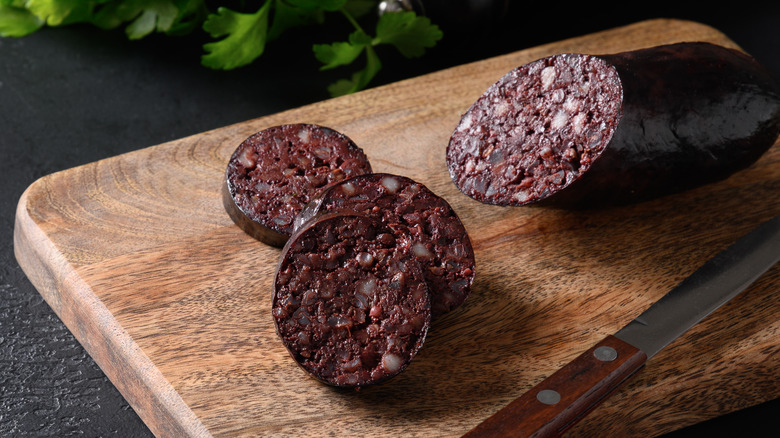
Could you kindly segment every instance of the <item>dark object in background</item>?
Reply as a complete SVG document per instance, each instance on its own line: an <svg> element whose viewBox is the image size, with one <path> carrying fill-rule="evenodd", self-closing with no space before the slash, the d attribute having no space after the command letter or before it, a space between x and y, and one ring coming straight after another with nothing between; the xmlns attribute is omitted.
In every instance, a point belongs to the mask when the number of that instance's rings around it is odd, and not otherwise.
<svg viewBox="0 0 780 438"><path fill-rule="evenodd" d="M776 79L751 57L739 51L707 43L681 43L609 55L562 54L544 58L516 68L492 85L466 112L451 137L446 159L452 180L463 193L483 203L507 206L550 205L561 207L594 207L638 202L690 189L723 179L755 162L776 140L780 131L780 90Z"/></svg>
<svg viewBox="0 0 780 438"><path fill-rule="evenodd" d="M510 7L510 0L388 0L380 2L379 13L386 11L413 11L419 15L428 17L444 31L446 44L461 44L469 40L481 40L491 34L507 18Z"/></svg>

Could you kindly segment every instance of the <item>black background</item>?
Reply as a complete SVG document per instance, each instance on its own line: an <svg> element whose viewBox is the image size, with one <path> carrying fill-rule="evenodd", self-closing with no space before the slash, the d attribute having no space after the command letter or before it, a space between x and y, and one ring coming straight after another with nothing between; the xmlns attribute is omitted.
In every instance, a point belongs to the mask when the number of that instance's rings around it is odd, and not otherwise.
<svg viewBox="0 0 780 438"><path fill-rule="evenodd" d="M335 17L330 26L298 31L270 44L261 59L249 67L227 72L209 70L200 66L201 44L207 40L202 34L181 38L154 36L130 42L121 31L107 32L86 26L46 29L21 39L0 38L0 234L0 436L151 436L150 432L28 281L12 254L15 205L25 188L44 175L178 138L326 99L326 84L350 74L349 70L319 72L310 45L346 39L346 27ZM652 18L676 18L693 20L716 27L780 77L780 1L771 6L743 2L718 9L713 3L700 7L658 4L580 4L566 7L556 2L530 7L524 2L513 2L501 21L479 13L463 13L461 2L451 1L446 15L436 15L447 37L420 60L407 61L389 49L379 53L385 66L372 87L460 64ZM758 436L771 429L776 431L780 402L774 401L683 429L668 436Z"/></svg>

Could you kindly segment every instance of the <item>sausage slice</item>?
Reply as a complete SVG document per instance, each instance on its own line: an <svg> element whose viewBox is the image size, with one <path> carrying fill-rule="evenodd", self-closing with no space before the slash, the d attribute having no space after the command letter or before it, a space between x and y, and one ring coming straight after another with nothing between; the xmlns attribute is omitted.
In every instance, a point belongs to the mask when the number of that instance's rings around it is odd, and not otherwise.
<svg viewBox="0 0 780 438"><path fill-rule="evenodd" d="M251 136L242 142L231 156L226 169L226 183L223 187L223 203L227 212L236 224L253 237L270 245L281 247L293 231L293 220L310 198L328 185L356 175L371 172L370 164L364 152L348 137L330 128L311 124L287 124L266 129Z"/></svg>
<svg viewBox="0 0 780 438"><path fill-rule="evenodd" d="M359 387L382 382L398 374L408 366L423 344L431 319L430 295L420 267L403 236L396 236L380 222L366 216L348 213L325 214L295 232L284 247L275 278L272 311L277 333L295 361L315 378L332 386Z"/></svg>
<svg viewBox="0 0 780 438"><path fill-rule="evenodd" d="M333 185L312 200L302 211L296 221L296 226L300 226L315 217L326 212L343 211L354 211L377 218L390 228L397 235L410 236L410 249L420 262L432 295L433 317L435 319L461 305L470 293L475 274L475 259L468 233L455 212L447 202L423 185L407 177L385 173L374 173L356 176Z"/></svg>

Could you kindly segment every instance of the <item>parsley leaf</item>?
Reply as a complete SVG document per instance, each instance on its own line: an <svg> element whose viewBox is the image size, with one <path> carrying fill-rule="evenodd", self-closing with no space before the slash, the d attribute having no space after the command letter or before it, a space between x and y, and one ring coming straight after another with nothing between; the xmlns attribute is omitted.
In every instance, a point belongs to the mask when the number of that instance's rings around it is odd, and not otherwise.
<svg viewBox="0 0 780 438"><path fill-rule="evenodd" d="M356 92L366 87L378 72L381 68L381 63L373 47L367 46L366 51L367 63L365 68L353 74L351 79L342 79L328 86L328 90L331 96L335 97Z"/></svg>
<svg viewBox="0 0 780 438"><path fill-rule="evenodd" d="M200 27L207 15L208 11L206 6L204 0L173 0L178 10L178 14L167 34L172 35L185 35L189 34L194 30Z"/></svg>
<svg viewBox="0 0 780 438"><path fill-rule="evenodd" d="M250 63L262 54L265 48L268 26L269 12L272 1L268 0L256 13L239 13L223 7L218 8L217 14L209 14L202 28L214 38L226 36L223 40L204 44L203 49L210 53L202 56L201 60L203 65L217 69L233 69Z"/></svg>
<svg viewBox="0 0 780 438"><path fill-rule="evenodd" d="M39 18L29 11L23 8L12 5L0 4L0 36L5 37L21 37L32 33L36 31L44 25L45 21Z"/></svg>
<svg viewBox="0 0 780 438"><path fill-rule="evenodd" d="M126 36L132 40L138 40L156 31L165 33L173 29L174 24L180 19L180 11L178 6L171 0L103 0L104 5L98 6L89 20L92 24L104 29L112 29L129 22L125 29Z"/></svg>
<svg viewBox="0 0 780 438"><path fill-rule="evenodd" d="M376 30L376 37L372 38L363 31L347 10L341 11L357 30L350 34L348 42L338 42L330 44L314 44L313 49L316 58L324 64L319 70L328 70L340 66L344 66L353 63L364 51L366 55L366 67L354 73L350 79L342 79L329 86L329 92L333 97L358 91L366 87L381 69L381 63L374 47L383 44L388 44L394 46L407 58L423 56L426 48L433 47L442 36L441 30L426 17L419 17L413 12L391 12L383 14L378 20Z"/></svg>
<svg viewBox="0 0 780 438"><path fill-rule="evenodd" d="M355 46L348 42L337 42L330 44L317 44L313 46L315 57L325 65L321 66L319 70L328 70L339 66L351 64L364 50L365 46Z"/></svg>
<svg viewBox="0 0 780 438"><path fill-rule="evenodd" d="M125 29L126 33L130 39L140 39L156 30L159 32L165 32L169 30L178 16L179 10L171 1L164 1L146 0L137 2L137 6L140 13Z"/></svg>
<svg viewBox="0 0 780 438"><path fill-rule="evenodd" d="M46 22L50 26L57 26L63 24L67 18L71 18L71 21L82 21L78 19L87 16L88 12L87 10L88 2L77 0L29 0L23 3L30 12ZM69 17L75 15L79 17Z"/></svg>
<svg viewBox="0 0 780 438"><path fill-rule="evenodd" d="M91 18L91 22L98 27L104 29L112 29L117 27L126 22L131 20L137 16L140 11L124 0L109 2L99 7Z"/></svg>
<svg viewBox="0 0 780 438"><path fill-rule="evenodd" d="M382 45L393 46L406 58L419 57L442 38L442 32L425 17L419 17L413 12L387 12L376 19L377 0L266 0L251 2L259 5L255 12L238 12L222 6L225 2L217 0L0 0L0 37L18 37L30 34L45 26L60 26L76 23L87 23L103 29L113 29L124 25L127 37L132 40L141 39L155 32L171 35L185 35L200 29L216 40L203 44L202 65L211 68L229 70L249 64L262 55L268 42L273 41L292 28L323 23L328 16L341 15L353 29L346 41L313 45L314 56L322 63L320 70L329 70L353 64L360 58L365 57L365 66L346 79L339 80L328 88L333 96L351 93L365 88L383 67L375 47ZM363 30L357 18L376 23L375 34L371 35Z"/></svg>
<svg viewBox="0 0 780 438"><path fill-rule="evenodd" d="M276 0L274 6L273 19L268 32L268 41L275 40L280 37L283 32L291 28L299 27L317 23L321 24L325 20L322 11L315 9L308 10L289 5L288 0Z"/></svg>
<svg viewBox="0 0 780 438"><path fill-rule="evenodd" d="M357 30L350 35L350 41L346 42L337 42L330 44L315 44L313 47L315 57L325 65L321 66L319 70L327 70L335 68L339 66L351 64L370 44L371 38L361 30Z"/></svg>
<svg viewBox="0 0 780 438"><path fill-rule="evenodd" d="M395 46L406 58L413 58L422 56L426 49L434 46L444 35L437 25L432 25L429 18L418 16L413 12L394 12L383 14L378 21L376 29L377 34L375 44L387 43Z"/></svg>

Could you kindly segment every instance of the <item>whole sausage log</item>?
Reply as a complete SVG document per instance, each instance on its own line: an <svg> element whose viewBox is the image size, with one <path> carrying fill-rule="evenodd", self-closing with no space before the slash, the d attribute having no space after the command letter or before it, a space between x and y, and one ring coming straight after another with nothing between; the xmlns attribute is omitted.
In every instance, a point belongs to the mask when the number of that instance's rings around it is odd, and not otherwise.
<svg viewBox="0 0 780 438"><path fill-rule="evenodd" d="M373 173L356 176L333 185L316 196L303 209L295 222L297 227L326 212L341 211L355 211L379 219L399 236L410 236L411 251L420 261L432 295L433 317L435 319L461 305L470 293L475 274L475 259L468 233L455 212L447 202L423 185L407 177L384 173Z"/></svg>
<svg viewBox="0 0 780 438"><path fill-rule="evenodd" d="M403 238L394 236L386 226L369 217L350 213L324 214L294 233L284 247L275 278L272 311L277 333L295 361L315 378L330 385L346 387L359 387L382 382L398 374L408 366L423 344L431 319L430 295L420 267Z"/></svg>
<svg viewBox="0 0 780 438"><path fill-rule="evenodd" d="M591 207L644 201L721 180L753 163L775 142L780 132L780 89L775 79L758 63L743 52L707 43L680 43L608 55L562 54L544 58L514 69L494 84L465 112L449 142L446 157L451 179L462 192L483 203L509 206L550 205L561 207Z"/></svg>
<svg viewBox="0 0 780 438"><path fill-rule="evenodd" d="M311 124L288 124L268 128L249 137L238 146L228 162L223 189L223 203L226 210L235 223L246 232L264 243L282 247L292 232L294 219L310 198L328 185L359 174L371 172L370 164L364 152L346 136L330 128Z"/></svg>

